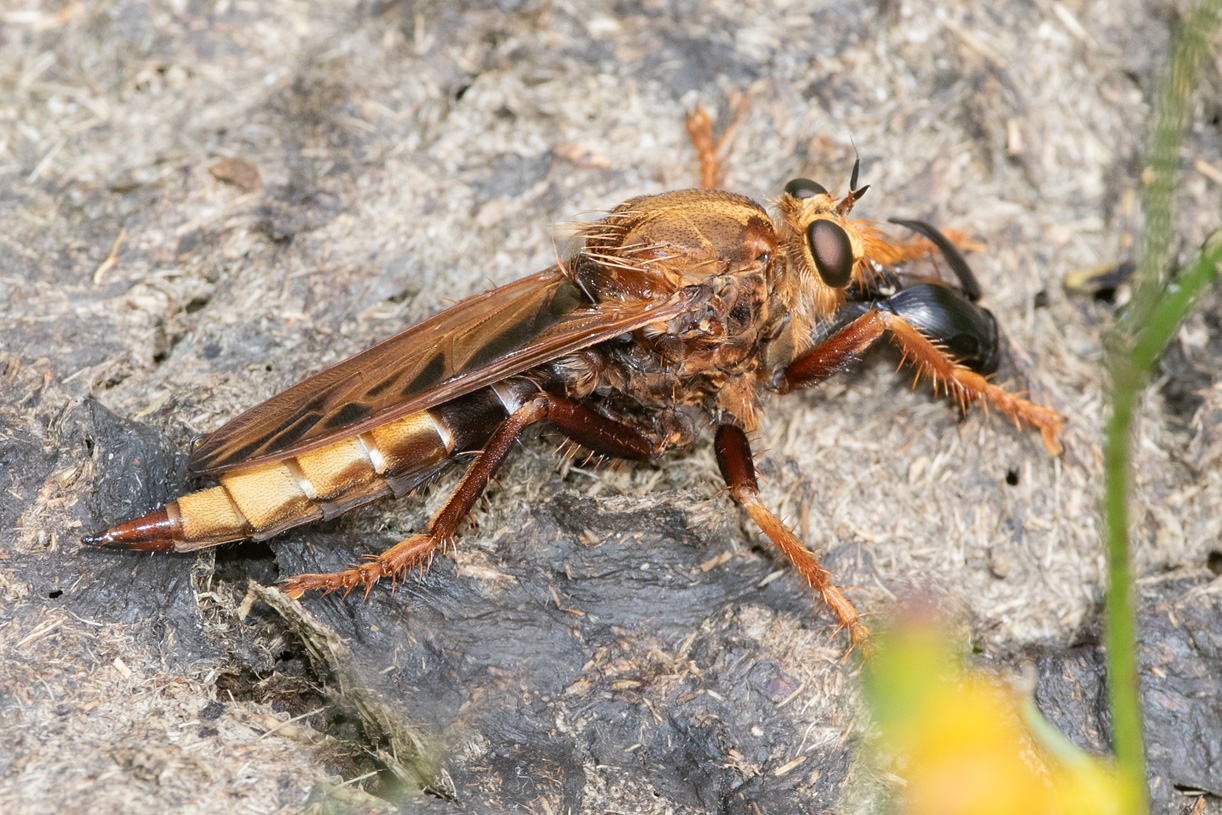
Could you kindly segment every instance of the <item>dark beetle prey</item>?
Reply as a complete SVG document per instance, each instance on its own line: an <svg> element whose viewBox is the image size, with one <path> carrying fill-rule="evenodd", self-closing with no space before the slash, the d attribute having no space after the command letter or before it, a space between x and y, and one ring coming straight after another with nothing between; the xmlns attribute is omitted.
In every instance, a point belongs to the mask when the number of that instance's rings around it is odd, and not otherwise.
<svg viewBox="0 0 1222 815"><path fill-rule="evenodd" d="M848 194L838 197L806 178L789 182L775 203L776 217L748 198L714 188L717 162L706 115L697 110L687 123L701 157L705 187L633 198L584 228L584 245L572 258L524 279L466 300L271 398L197 441L189 460L192 473L214 476L220 485L178 498L159 510L83 539L88 544L133 549L187 551L243 539L259 539L387 497L411 493L464 454L475 451L463 478L424 531L339 574L300 574L284 584L288 594L366 587L426 564L437 548L446 546L523 429L541 422L602 457L647 460L687 447L711 423L719 468L732 494L834 612L855 644L869 632L811 551L760 501L748 435L758 426L760 398L767 392L783 394L827 379L888 334L914 366L962 405L981 399L1017 424L1033 426L1055 454L1061 416L988 382L997 365L999 342L994 317L976 303L980 289L955 245L967 242L919 222L900 222L924 237L891 243L871 224L848 216L867 188L858 186L855 166ZM960 279L958 288L910 273L911 260L939 254Z"/></svg>

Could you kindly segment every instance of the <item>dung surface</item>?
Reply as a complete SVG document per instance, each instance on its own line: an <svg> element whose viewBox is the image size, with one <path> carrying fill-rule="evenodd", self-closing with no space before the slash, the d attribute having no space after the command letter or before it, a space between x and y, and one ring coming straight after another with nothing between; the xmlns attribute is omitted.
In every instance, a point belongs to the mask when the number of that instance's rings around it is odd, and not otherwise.
<svg viewBox="0 0 1222 815"><path fill-rule="evenodd" d="M976 411L963 420L878 354L857 373L775 403L757 440L765 500L817 548L862 611L885 613L895 595L932 596L967 623L982 660L1007 671L1035 659L1045 714L1087 747L1105 745L1094 634L1104 579L1096 508L1104 395L1099 342L1115 304L1063 291L1066 273L1128 257L1135 234L1144 121L1177 12L1141 3L815 5L620 3L571 8L553 3L148 4L123 1L6 13L0 38L0 672L0 811L413 811L430 812L850 812L889 789L855 754L865 729L851 660L827 615L723 495L707 440L685 455L614 470L562 463L548 434L526 437L458 545L423 577L360 598L312 597L275 613L246 588L298 572L337 569L417 531L457 479L449 472L430 493L252 545L181 557L82 551L78 537L200 486L183 475L188 441L290 384L464 297L552 264L558 223L641 194L694 185L697 173L681 117L702 103L727 127L739 93L751 101L726 150L726 187L764 201L797 175L842 189L857 149L871 190L856 212L862 218L913 217L968 230L989 246L969 257L1012 348L1010 383L1068 415L1065 458L1051 461L1036 440ZM1161 811L1178 812L1195 789L1219 812L1216 694L1222 467L1221 298L1212 294L1183 331L1142 408L1135 489L1136 559L1149 598L1143 609L1152 788ZM1188 135L1178 223L1186 253L1215 225L1222 153L1217 70L1203 82L1200 123Z"/></svg>
<svg viewBox="0 0 1222 815"><path fill-rule="evenodd" d="M1183 804L1175 800L1177 789L1222 798L1222 711L1216 701L1222 697L1222 603L1212 575L1202 569L1202 575L1172 577L1147 584L1141 589L1140 614L1143 626L1141 637L1142 699L1148 759L1152 774L1151 798L1156 811L1175 811ZM1035 661L1039 677L1034 698L1052 722L1082 747L1105 753L1110 742L1110 718L1107 707L1104 656L1097 637L1088 632L1084 640L1065 648L1041 649Z"/></svg>

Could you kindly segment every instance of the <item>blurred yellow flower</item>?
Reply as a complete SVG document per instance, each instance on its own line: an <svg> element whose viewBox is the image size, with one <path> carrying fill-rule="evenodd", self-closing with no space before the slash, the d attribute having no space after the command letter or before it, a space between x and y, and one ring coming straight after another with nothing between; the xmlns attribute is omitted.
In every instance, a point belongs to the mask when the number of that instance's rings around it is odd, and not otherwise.
<svg viewBox="0 0 1222 815"><path fill-rule="evenodd" d="M928 617L919 616L881 635L867 674L867 699L882 736L882 748L896 759L895 773L906 781L900 810L911 815L1119 815L1140 810L1129 805L1133 800L1105 764L1074 747L1050 726L1012 688L980 671L964 671L960 655L949 645L948 633Z"/></svg>

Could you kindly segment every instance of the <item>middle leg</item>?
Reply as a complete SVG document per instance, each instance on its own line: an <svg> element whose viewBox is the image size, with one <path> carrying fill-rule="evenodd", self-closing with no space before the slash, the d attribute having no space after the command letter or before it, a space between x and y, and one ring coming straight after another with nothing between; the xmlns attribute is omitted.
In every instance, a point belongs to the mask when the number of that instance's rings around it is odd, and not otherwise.
<svg viewBox="0 0 1222 815"><path fill-rule="evenodd" d="M869 631L852 605L832 582L830 573L819 562L816 556L759 499L757 482L749 443L744 431L736 425L722 424L717 428L714 444L719 467L735 501L743 507L756 523L790 561L802 576L836 615L841 627L848 630L850 643L853 648L869 639Z"/></svg>

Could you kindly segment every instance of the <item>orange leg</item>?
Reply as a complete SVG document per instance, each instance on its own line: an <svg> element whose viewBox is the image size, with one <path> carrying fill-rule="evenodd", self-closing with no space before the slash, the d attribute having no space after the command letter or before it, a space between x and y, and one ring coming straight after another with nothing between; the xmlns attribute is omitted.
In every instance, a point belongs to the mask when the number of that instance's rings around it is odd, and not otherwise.
<svg viewBox="0 0 1222 815"><path fill-rule="evenodd" d="M748 105L745 95L736 106L734 119L719 139L714 139L712 133L712 122L704 108L698 107L686 117L685 124L691 141L699 159L700 169L700 187L707 189L719 188L720 178L720 153L730 141L737 125Z"/></svg>
<svg viewBox="0 0 1222 815"><path fill-rule="evenodd" d="M1025 424L1038 429L1046 448L1054 455L1060 455L1061 448L1057 438L1064 421L1060 414L992 384L983 376L956 362L903 318L889 312L873 309L801 355L777 376L774 384L782 394L826 379L841 369L846 362L862 353L888 331L907 359L915 364L919 372L932 380L935 391L944 390L964 407L970 402L983 400L1021 427Z"/></svg>
<svg viewBox="0 0 1222 815"><path fill-rule="evenodd" d="M982 297L982 290L975 276L960 250L970 251L984 248L983 244L972 240L967 233L956 229L941 231L923 221L891 218L889 222L907 227L919 235L901 244L887 244L884 250L876 253L875 261L887 266L940 253L958 279L964 295L974 303Z"/></svg>
<svg viewBox="0 0 1222 815"><path fill-rule="evenodd" d="M364 585L366 595L383 576L395 580L413 566L426 567L437 547L444 547L452 541L458 525L483 493L489 481L504 459L513 442L525 427L538 421L546 415L546 400L535 399L518 408L501 424L469 467L461 482L447 501L431 520L428 533L414 535L362 564L338 573L298 575L287 580L283 587L284 593L296 598L311 590L333 591L342 589L346 594L359 585Z"/></svg>
<svg viewBox="0 0 1222 815"><path fill-rule="evenodd" d="M892 263L919 259L943 251L936 243L926 237L914 237L903 242L891 245L898 255ZM977 251L987 248L985 244L975 240L965 231L959 229L951 228L939 232L950 244L960 250L969 251Z"/></svg>
<svg viewBox="0 0 1222 815"><path fill-rule="evenodd" d="M714 444L719 467L735 501L743 507L761 529L777 546L836 616L842 628L848 629L851 647L864 643L869 637L869 631L852 605L832 582L830 573L820 564L816 556L759 500L757 483L749 442L743 430L735 425L722 424L717 428Z"/></svg>
<svg viewBox="0 0 1222 815"><path fill-rule="evenodd" d="M636 429L607 418L572 400L540 394L519 407L504 420L469 466L463 478L448 500L431 519L427 533L414 535L362 564L338 573L298 575L287 580L282 590L295 599L310 590L349 592L357 586L364 586L366 595L381 578L396 579L415 566L426 567L436 549L450 544L460 523L484 492L490 480L504 460L515 440L527 426L542 421L548 421L571 439L600 453L620 458L647 459L655 453L655 446Z"/></svg>

